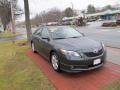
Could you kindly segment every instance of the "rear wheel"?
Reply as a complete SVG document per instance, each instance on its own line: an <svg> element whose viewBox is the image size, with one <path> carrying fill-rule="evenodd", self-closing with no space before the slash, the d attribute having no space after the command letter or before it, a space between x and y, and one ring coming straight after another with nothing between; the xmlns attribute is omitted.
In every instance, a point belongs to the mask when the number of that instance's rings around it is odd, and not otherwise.
<svg viewBox="0 0 120 90"><path fill-rule="evenodd" d="M33 41L31 44L32 51L35 53L36 53L35 47Z"/></svg>
<svg viewBox="0 0 120 90"><path fill-rule="evenodd" d="M58 55L56 53L52 53L51 58L51 62L52 66L55 71L60 72L60 68Z"/></svg>

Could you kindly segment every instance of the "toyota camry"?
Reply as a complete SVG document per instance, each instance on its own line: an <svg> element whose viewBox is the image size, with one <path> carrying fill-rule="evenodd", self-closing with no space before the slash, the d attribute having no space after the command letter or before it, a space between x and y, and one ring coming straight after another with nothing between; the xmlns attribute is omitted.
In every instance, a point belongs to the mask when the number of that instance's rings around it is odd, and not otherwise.
<svg viewBox="0 0 120 90"><path fill-rule="evenodd" d="M106 57L106 51L103 43L87 38L84 34L79 32L73 28L66 26L40 26L33 34L31 40L31 45L33 52L37 52L38 53L47 59L51 64L54 70L59 72L60 71L72 72L76 72L88 70L91 70L102 67L104 65Z"/></svg>

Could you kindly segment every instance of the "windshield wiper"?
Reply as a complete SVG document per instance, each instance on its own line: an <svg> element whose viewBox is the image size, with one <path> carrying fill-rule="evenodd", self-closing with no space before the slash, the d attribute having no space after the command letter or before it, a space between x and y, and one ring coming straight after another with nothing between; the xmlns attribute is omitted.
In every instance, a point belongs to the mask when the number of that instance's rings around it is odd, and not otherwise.
<svg viewBox="0 0 120 90"><path fill-rule="evenodd" d="M53 38L56 39L67 39L65 38Z"/></svg>

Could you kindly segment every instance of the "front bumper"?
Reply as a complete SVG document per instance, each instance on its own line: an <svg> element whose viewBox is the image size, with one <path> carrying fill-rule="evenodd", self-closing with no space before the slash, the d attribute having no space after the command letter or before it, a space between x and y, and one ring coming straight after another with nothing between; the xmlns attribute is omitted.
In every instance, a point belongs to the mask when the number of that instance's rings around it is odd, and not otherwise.
<svg viewBox="0 0 120 90"><path fill-rule="evenodd" d="M78 66L74 65L68 65L62 64L61 66L61 70L67 72L78 72L91 70L99 68L103 66L105 64L103 63L100 64L92 66L89 66L85 65L87 66L81 65Z"/></svg>
<svg viewBox="0 0 120 90"><path fill-rule="evenodd" d="M89 70L92 70L103 66L106 60L106 54L104 53L103 55L96 57L95 57L91 59L91 58L83 60L68 60L64 58L64 61L63 59L61 63L60 61L60 69L67 72L77 72ZM94 64L94 60L96 60L97 59L101 59L101 62L97 64Z"/></svg>

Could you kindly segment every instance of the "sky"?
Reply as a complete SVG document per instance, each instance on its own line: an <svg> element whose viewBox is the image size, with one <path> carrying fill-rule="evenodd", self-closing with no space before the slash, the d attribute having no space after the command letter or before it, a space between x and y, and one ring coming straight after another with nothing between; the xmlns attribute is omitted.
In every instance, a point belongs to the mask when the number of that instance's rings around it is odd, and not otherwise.
<svg viewBox="0 0 120 90"><path fill-rule="evenodd" d="M120 3L120 0L29 0L29 4L31 17L33 17L37 14L40 13L40 12L45 10L46 11L52 8L56 7L60 9L61 10L63 10L68 7L72 7L71 1L73 4L73 8L79 10L81 10L86 9L89 4L91 4L95 6L96 7L102 7L106 5L114 5L118 3ZM18 0L18 4L24 11L24 3L23 1L25 0Z"/></svg>

